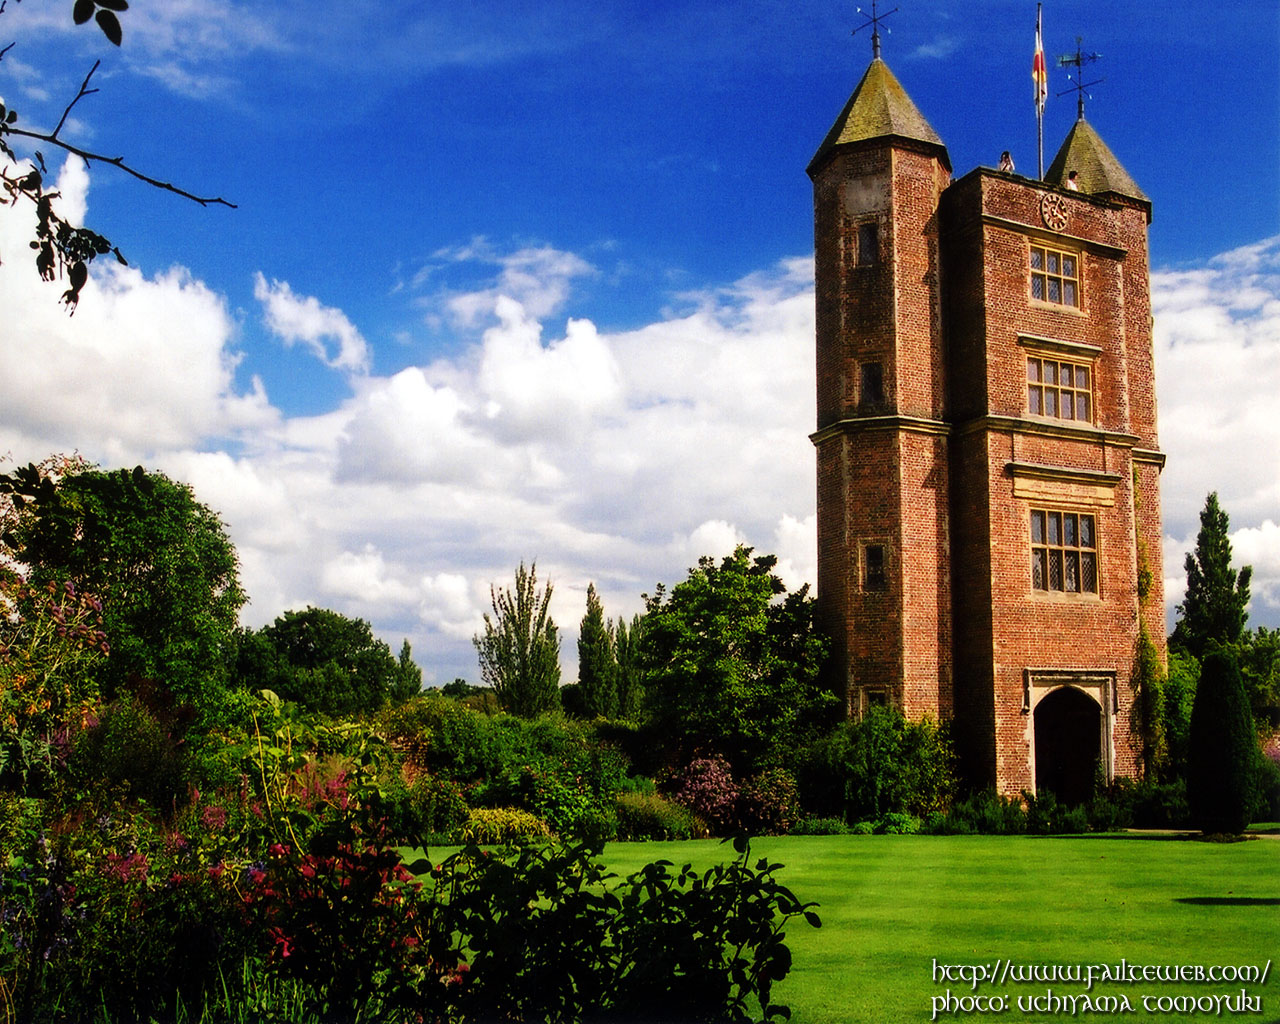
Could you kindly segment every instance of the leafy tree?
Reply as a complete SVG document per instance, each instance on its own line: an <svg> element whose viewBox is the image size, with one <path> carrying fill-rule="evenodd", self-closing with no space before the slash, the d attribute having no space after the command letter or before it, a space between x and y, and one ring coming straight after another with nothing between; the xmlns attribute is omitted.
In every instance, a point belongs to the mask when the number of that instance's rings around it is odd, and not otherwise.
<svg viewBox="0 0 1280 1024"><path fill-rule="evenodd" d="M1228 647L1214 647L1207 653L1203 662L1190 725L1187 793L1194 821L1204 832L1238 834L1244 830L1256 805L1260 755L1235 653Z"/></svg>
<svg viewBox="0 0 1280 1024"><path fill-rule="evenodd" d="M309 607L303 611L287 611L268 626L248 636L242 634L236 669L241 686L271 689L281 698L306 708L337 715L377 710L389 701L400 701L416 692L421 680L420 670L413 664L407 640L397 661L386 643L374 637L369 623L331 610Z"/></svg>
<svg viewBox="0 0 1280 1024"><path fill-rule="evenodd" d="M626 719L633 719L639 714L643 700L643 679L639 658L643 620L641 616L634 615L629 626L621 616L613 627L615 656L617 668L616 682L617 700L617 716Z"/></svg>
<svg viewBox="0 0 1280 1024"><path fill-rule="evenodd" d="M588 585L586 612L581 622L578 644L578 681L586 717L614 718L618 713L617 666L614 649L614 638L606 624L601 603L593 584Z"/></svg>
<svg viewBox="0 0 1280 1024"><path fill-rule="evenodd" d="M540 592L537 587L536 562L527 570L522 561L516 573L515 588L499 591L491 586L492 617L484 613L484 633L474 636L483 682L494 689L501 707L523 717L532 717L557 707L560 671L558 629L548 613L552 589L550 582Z"/></svg>
<svg viewBox="0 0 1280 1024"><path fill-rule="evenodd" d="M196 500L190 488L159 473L76 469L59 479L30 464L0 478L0 492L7 493L12 503L1 540L16 561L28 567L32 586L73 584L77 590L94 594L102 601L103 630L110 639L111 653L100 668L103 693L109 699L143 679L168 690L176 699L215 715L224 691L227 665L234 649L237 614L245 598L239 584L237 555L217 514Z"/></svg>
<svg viewBox="0 0 1280 1024"><path fill-rule="evenodd" d="M661 585L647 603L639 660L646 675L646 698L658 735L668 737L685 757L697 751L723 754L743 776L773 765L834 707L835 699L818 685L819 672L826 653L826 643L816 630L807 585L790 595L773 571L775 556L752 557L752 549L741 545L718 565L706 556L668 596Z"/></svg>
<svg viewBox="0 0 1280 1024"><path fill-rule="evenodd" d="M1273 731L1280 725L1280 629L1259 628L1244 633L1238 646L1241 672L1256 726Z"/></svg>
<svg viewBox="0 0 1280 1024"><path fill-rule="evenodd" d="M1231 566L1232 553L1229 538L1229 517L1220 506L1217 493L1210 493L1200 516L1200 527L1194 552L1186 556L1187 591L1183 601L1178 607L1181 616L1170 642L1202 660L1211 640L1227 645L1239 641L1245 626L1250 595L1251 567L1246 566L1237 572Z"/></svg>
<svg viewBox="0 0 1280 1024"><path fill-rule="evenodd" d="M391 702L400 703L415 696L422 690L422 673L420 668L412 659L411 646L407 638L403 641L398 660L398 673L396 682L388 696Z"/></svg>

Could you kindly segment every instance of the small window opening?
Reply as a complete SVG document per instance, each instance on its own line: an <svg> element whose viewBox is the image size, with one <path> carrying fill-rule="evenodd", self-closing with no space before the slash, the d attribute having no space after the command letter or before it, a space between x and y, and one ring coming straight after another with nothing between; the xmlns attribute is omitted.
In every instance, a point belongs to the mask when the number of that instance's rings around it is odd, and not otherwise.
<svg viewBox="0 0 1280 1024"><path fill-rule="evenodd" d="M873 408L883 406L885 401L883 373L882 363L862 363L860 369L860 400L863 407Z"/></svg>
<svg viewBox="0 0 1280 1024"><path fill-rule="evenodd" d="M873 265L879 262L878 239L878 225L875 221L863 222L858 227L858 239L857 264L861 266Z"/></svg>
<svg viewBox="0 0 1280 1024"><path fill-rule="evenodd" d="M883 591L888 589L888 577L886 559L886 550L884 545L872 544L864 547L864 588L869 591Z"/></svg>

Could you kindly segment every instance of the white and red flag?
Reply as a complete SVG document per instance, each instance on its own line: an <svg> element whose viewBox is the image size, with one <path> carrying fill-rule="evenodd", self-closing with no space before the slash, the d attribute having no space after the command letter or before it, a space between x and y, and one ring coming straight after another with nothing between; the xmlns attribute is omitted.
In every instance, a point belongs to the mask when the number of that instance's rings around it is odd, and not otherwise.
<svg viewBox="0 0 1280 1024"><path fill-rule="evenodd" d="M1048 86L1047 71L1042 43L1041 20L1041 9L1038 3L1035 43L1035 51L1033 60L1032 75L1034 83L1034 96L1037 112L1042 114L1048 92Z"/></svg>

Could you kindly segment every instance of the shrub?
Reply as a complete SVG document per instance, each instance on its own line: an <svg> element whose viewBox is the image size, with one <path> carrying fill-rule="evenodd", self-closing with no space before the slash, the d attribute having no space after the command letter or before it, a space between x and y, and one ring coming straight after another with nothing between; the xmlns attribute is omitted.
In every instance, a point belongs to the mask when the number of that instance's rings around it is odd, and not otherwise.
<svg viewBox="0 0 1280 1024"><path fill-rule="evenodd" d="M458 958L441 959L447 939L428 945L432 908L419 900L420 883L405 869L396 850L375 839L358 847L340 843L330 855L300 854L285 844L273 844L266 864L249 868L239 886L244 892L245 910L268 973L302 983L299 992L307 1010L325 1020L354 1020L375 1001L381 1016L398 1010L405 1014L438 1007L445 977Z"/></svg>
<svg viewBox="0 0 1280 1024"><path fill-rule="evenodd" d="M1263 756L1260 761L1259 792L1258 804L1253 817L1255 821L1264 821L1273 822L1280 821L1280 763L1268 756Z"/></svg>
<svg viewBox="0 0 1280 1024"><path fill-rule="evenodd" d="M918 834L921 830L921 820L913 815L894 812L890 812L877 821L874 827L877 834L907 835Z"/></svg>
<svg viewBox="0 0 1280 1024"><path fill-rule="evenodd" d="M1112 832L1130 827L1133 821L1132 810L1125 802L1119 799L1115 787L1110 788L1099 794L1084 807L1089 830L1093 832Z"/></svg>
<svg viewBox="0 0 1280 1024"><path fill-rule="evenodd" d="M619 840L630 841L661 840L682 840L702 837L709 834L706 824L691 811L656 794L624 791L615 797L616 836Z"/></svg>
<svg viewBox="0 0 1280 1024"><path fill-rule="evenodd" d="M462 842L481 845L495 845L551 838L551 832L546 823L528 812L513 808L475 808L470 811L466 822L458 832Z"/></svg>
<svg viewBox="0 0 1280 1024"><path fill-rule="evenodd" d="M798 790L794 776L784 769L776 768L764 771L747 781L740 791L736 815L738 828L753 834L786 834L799 817Z"/></svg>
<svg viewBox="0 0 1280 1024"><path fill-rule="evenodd" d="M652 795L656 793L656 785L653 779L642 775L636 775L625 778L618 792L635 793L645 795Z"/></svg>
<svg viewBox="0 0 1280 1024"><path fill-rule="evenodd" d="M1195 824L1205 832L1238 834L1245 829L1256 806L1260 756L1250 711L1235 655L1228 649L1216 648L1205 655L1192 713L1189 742L1187 793Z"/></svg>
<svg viewBox="0 0 1280 1024"><path fill-rule="evenodd" d="M947 732L927 718L919 722L908 722L897 709L874 708L859 721L843 724L801 752L797 766L802 804L811 812L825 816L842 816L848 821L876 819L890 812L924 816L947 806L955 789L954 758Z"/></svg>
<svg viewBox="0 0 1280 1024"><path fill-rule="evenodd" d="M718 755L713 757L695 759L673 779L670 789L671 798L704 820L714 834L722 835L735 829L739 791L727 761Z"/></svg>
<svg viewBox="0 0 1280 1024"><path fill-rule="evenodd" d="M1027 831L1027 817L1020 800L999 795L993 790L986 790L971 795L953 805L941 820L941 834L1021 834Z"/></svg>
<svg viewBox="0 0 1280 1024"><path fill-rule="evenodd" d="M826 835L839 835L848 834L850 830L848 825L839 818L802 817L793 824L790 830L790 835L809 835L813 836Z"/></svg>
<svg viewBox="0 0 1280 1024"><path fill-rule="evenodd" d="M562 834L564 838L596 847L600 847L617 837L618 825L616 813L611 809L589 808Z"/></svg>
<svg viewBox="0 0 1280 1024"><path fill-rule="evenodd" d="M659 861L612 885L589 848L524 847L511 858L487 857L473 847L459 853L434 870L435 892L452 894L436 933L457 936L471 955L457 992L453 1017L472 1020L770 1021L790 1014L771 1000L772 985L790 971L791 955L782 940L790 919L801 917L816 928L819 918L774 878L780 866L761 859L752 867L746 841L737 842L738 858L698 873Z"/></svg>
<svg viewBox="0 0 1280 1024"><path fill-rule="evenodd" d="M556 832L571 833L606 828L615 793L624 786L629 766L625 758L613 748L597 741L591 727L548 716L531 722L506 714L486 716L439 695L424 695L381 717L382 726L398 749L406 751L415 769L467 786L468 801L474 806L519 808L545 820Z"/></svg>
<svg viewBox="0 0 1280 1024"><path fill-rule="evenodd" d="M243 927L233 890L220 888L203 865L197 846L178 833L154 829L145 816L130 810L118 820L105 813L96 819L56 821L49 835L37 834L8 860L0 876L0 994L12 998L18 1020L141 1020L168 1015L179 996L198 1003L219 984L219 964L244 949Z"/></svg>
<svg viewBox="0 0 1280 1024"><path fill-rule="evenodd" d="M1045 835L1063 831L1058 825L1066 809L1060 806L1054 793L1047 791L1037 796L1024 790L1022 796L1026 804L1025 825L1026 831L1032 834Z"/></svg>
<svg viewBox="0 0 1280 1024"><path fill-rule="evenodd" d="M849 828L850 834L859 835L872 835L875 831L874 823L867 821L860 821L852 824Z"/></svg>
<svg viewBox="0 0 1280 1024"><path fill-rule="evenodd" d="M1190 812L1187 802L1185 781L1179 778L1165 784L1149 780L1132 780L1119 778L1108 788L1107 795L1122 816L1121 827L1134 827L1144 829L1173 829L1190 827Z"/></svg>
<svg viewBox="0 0 1280 1024"><path fill-rule="evenodd" d="M129 799L145 801L163 812L172 810L188 798L188 765L181 739L174 736L136 698L124 697L105 708L98 723L80 734L74 742L68 765L73 779L82 785L119 794Z"/></svg>
<svg viewBox="0 0 1280 1024"><path fill-rule="evenodd" d="M463 790L456 782L436 776L424 774L416 777L408 787L396 779L385 788L381 808L387 829L402 840L420 842L425 836L452 833L467 820L469 809Z"/></svg>

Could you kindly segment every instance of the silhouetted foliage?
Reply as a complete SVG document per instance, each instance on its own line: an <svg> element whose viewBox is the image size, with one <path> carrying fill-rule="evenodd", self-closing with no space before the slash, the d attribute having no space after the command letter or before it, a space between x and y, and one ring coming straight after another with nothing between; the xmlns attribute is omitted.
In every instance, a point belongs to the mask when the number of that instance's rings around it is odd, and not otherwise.
<svg viewBox="0 0 1280 1024"><path fill-rule="evenodd" d="M49 171L42 149L34 148L31 161L20 160L13 148L12 139L22 139L31 144L56 147L87 162L106 163L156 188L179 195L203 205L234 205L221 198L198 196L171 184L137 171L118 156L111 157L79 147L60 134L80 100L99 91L88 86L101 62L95 62L52 131L40 131L19 126L19 112L0 101L0 155L10 163L0 168L0 186L6 195L0 201L13 205L24 199L34 204L37 216L36 236L30 243L41 278L49 282L61 277L68 285L61 298L73 312L88 278L88 266L96 257L112 253L121 265L126 262L121 252L107 238L85 227L77 227L58 214L54 203L61 195L45 186ZM78 25L93 21L111 43L119 47L124 36L118 15L128 9L127 0L73 0L72 19ZM14 44L0 48L1 61ZM0 14L6 9L0 1Z"/></svg>
<svg viewBox="0 0 1280 1024"><path fill-rule="evenodd" d="M1248 824L1256 805L1260 753L1235 654L1228 648L1212 648L1203 660L1190 726L1187 793L1194 823L1207 833L1241 833Z"/></svg>

